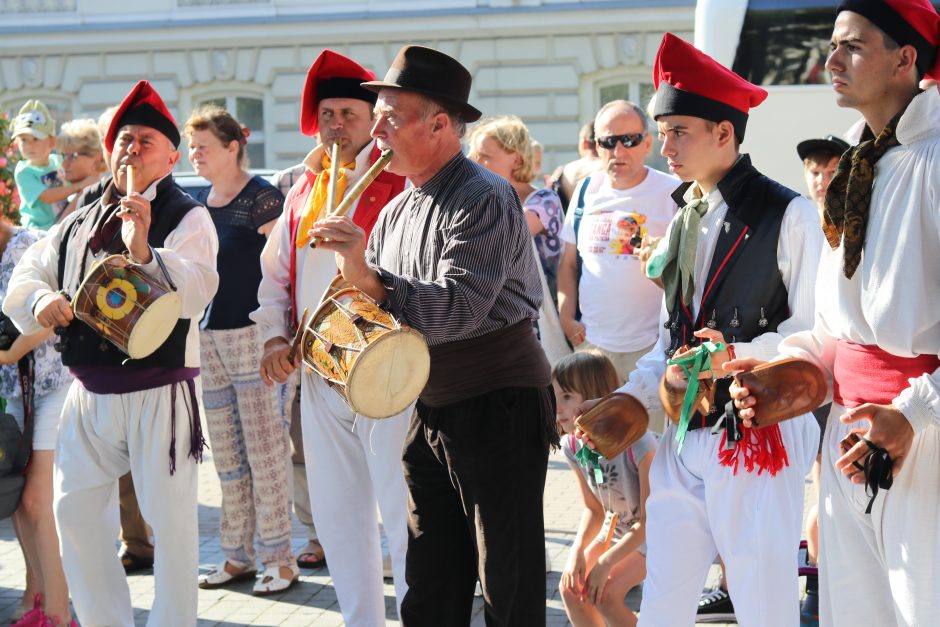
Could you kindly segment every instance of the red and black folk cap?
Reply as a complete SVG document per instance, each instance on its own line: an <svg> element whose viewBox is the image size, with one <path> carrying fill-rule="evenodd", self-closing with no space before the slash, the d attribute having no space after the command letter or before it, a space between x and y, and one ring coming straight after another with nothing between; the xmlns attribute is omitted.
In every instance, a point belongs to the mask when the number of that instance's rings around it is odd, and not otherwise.
<svg viewBox="0 0 940 627"><path fill-rule="evenodd" d="M158 93L147 80L141 80L132 89L120 104L112 119L105 137L105 146L109 152L113 151L116 135L121 128L127 125L141 125L155 129L168 138L175 148L179 146L181 138L176 122Z"/></svg>
<svg viewBox="0 0 940 627"><path fill-rule="evenodd" d="M308 71L302 95L300 128L303 134L311 136L318 132L318 106L321 101L328 98L349 98L362 100L374 106L378 95L361 87L363 82L373 80L377 77L373 72L364 68L351 59L326 48L313 63Z"/></svg>
<svg viewBox="0 0 940 627"><path fill-rule="evenodd" d="M916 65L921 75L940 80L940 16L928 0L843 0L838 7L839 12L850 11L865 17L882 30L901 46L912 45L917 51Z"/></svg>
<svg viewBox="0 0 940 627"><path fill-rule="evenodd" d="M738 141L743 142L749 110L763 102L768 95L765 90L747 81L675 35L666 32L654 62L653 78L656 91L653 119L668 115L684 115L697 117L717 123L726 120L732 124Z"/></svg>

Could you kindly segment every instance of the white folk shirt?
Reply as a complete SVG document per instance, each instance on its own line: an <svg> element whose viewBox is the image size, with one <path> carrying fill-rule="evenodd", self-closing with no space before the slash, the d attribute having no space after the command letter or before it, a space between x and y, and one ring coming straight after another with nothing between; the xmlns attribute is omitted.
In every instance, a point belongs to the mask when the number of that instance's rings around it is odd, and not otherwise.
<svg viewBox="0 0 940 627"><path fill-rule="evenodd" d="M783 354L812 360L830 374L837 339L864 345L876 345L890 354L903 357L940 353L940 96L937 89L930 89L914 98L899 121L896 133L901 145L891 149L877 162L865 243L860 265L850 280L843 274L843 247L833 250L825 244L816 288L817 314L813 330L792 336L779 347ZM940 420L940 374L940 370L910 379L910 384L892 403L908 418L916 434Z"/></svg>
<svg viewBox="0 0 940 627"><path fill-rule="evenodd" d="M218 275L216 271L216 259L218 248L216 229L208 211L203 206L197 206L186 213L176 228L169 233L162 247L155 249L160 255L177 289L181 302L181 318L198 321L218 289ZM57 269L63 226L60 222L50 230L46 237L29 248L13 272L3 310L16 324L25 335L35 333L43 329L33 316L33 308L40 298L59 289ZM79 250L85 246L94 227L90 220L75 228L64 270L65 286L79 286L81 260ZM198 324L192 323L187 334L184 365L188 367L198 367L200 363ZM163 280L163 275L155 258L141 268L150 276ZM105 250L93 256L89 250L85 263L86 273L95 261L110 256ZM158 179L140 195L149 200L155 199Z"/></svg>
<svg viewBox="0 0 940 627"><path fill-rule="evenodd" d="M291 304L290 286L296 278L298 321L305 307L312 316L330 282L337 276L338 270L334 252L320 248L311 248L307 245L296 251L296 277L290 276L291 247L297 245L291 236L291 218L285 210L278 219L261 254L262 279L258 289L259 308L248 316L259 325L262 343L279 336L289 340L292 336L288 314ZM357 154L355 169L346 171L347 191L369 168L369 161L374 143L374 139ZM303 160L308 170L320 171L319 150L314 150ZM290 191L284 205L289 208L298 189L296 185ZM352 218L359 203L357 198L346 215Z"/></svg>
<svg viewBox="0 0 940 627"><path fill-rule="evenodd" d="M816 207L812 202L798 195L787 206L781 224L776 253L777 263L783 282L787 289L790 317L780 323L776 331L764 333L749 342L734 342L737 357L752 357L766 360L776 355L780 341L788 335L811 328L814 314L814 289L820 253L824 240ZM636 368L620 391L633 395L651 409L660 411L659 386L666 369L665 353L671 345L670 331L663 326L668 316L665 300L661 299L658 340L653 349L639 360ZM729 207L716 187L706 195L708 210L701 220L696 251L693 308L696 316L699 309L718 236ZM690 201L697 190L694 184L685 194L686 202Z"/></svg>
<svg viewBox="0 0 940 627"><path fill-rule="evenodd" d="M577 246L582 258L582 272L578 287L579 304L588 342L612 352L634 352L647 348L656 340L659 303L662 298L662 290L646 278L640 268L640 263L630 239L644 235L663 236L677 209L670 195L681 182L675 177L647 168L647 176L640 184L625 190L612 189L608 176L602 172L591 175L585 195L584 210L577 236ZM580 185L572 199L562 230L562 239L569 245L575 245L574 214L580 192Z"/></svg>

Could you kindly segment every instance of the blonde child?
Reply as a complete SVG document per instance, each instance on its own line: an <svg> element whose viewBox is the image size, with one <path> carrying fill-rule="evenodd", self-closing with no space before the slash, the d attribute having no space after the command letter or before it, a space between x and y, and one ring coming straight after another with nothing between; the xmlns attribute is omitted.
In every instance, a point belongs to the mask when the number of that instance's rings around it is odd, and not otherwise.
<svg viewBox="0 0 940 627"><path fill-rule="evenodd" d="M46 231L55 223L57 214L55 206L67 200L69 196L79 192L86 186L97 182L98 176L91 176L74 183L64 184L61 172L62 160L60 156L52 153L56 146L55 123L45 105L40 100L29 100L21 108L13 123L12 135L16 146L23 158L17 163L14 176L21 202L20 209L22 225Z"/></svg>
<svg viewBox="0 0 940 627"><path fill-rule="evenodd" d="M621 455L611 460L599 459L601 482L597 481L593 470L578 464L577 455L583 444L573 434L576 408L586 399L599 398L615 390L619 385L619 379L612 363L606 356L592 351L582 351L562 358L553 369L553 386L556 396L558 425L566 434L562 439L562 449L577 478L585 508L559 586L568 617L574 627L613 625L634 627L638 620L625 603L626 593L645 579L646 569L645 544L645 502L649 492L648 473L657 445L657 434L648 430L642 438Z"/></svg>

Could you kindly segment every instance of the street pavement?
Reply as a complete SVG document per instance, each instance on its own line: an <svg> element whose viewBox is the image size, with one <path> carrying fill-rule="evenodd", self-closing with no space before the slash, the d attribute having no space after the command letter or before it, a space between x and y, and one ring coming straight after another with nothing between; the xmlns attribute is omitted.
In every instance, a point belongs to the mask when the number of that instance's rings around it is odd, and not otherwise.
<svg viewBox="0 0 940 627"><path fill-rule="evenodd" d="M198 627L277 626L293 627L310 626L323 627L343 625L342 618L328 569L324 567L316 570L304 570L297 585L283 594L262 598L251 595L252 582L246 582L224 589L199 591ZM550 457L546 482L545 505L546 548L552 567L546 578L546 609L548 627L569 626L558 591L560 572L565 564L568 548L573 540L582 508L575 478L560 451ZM199 486L200 570L205 571L223 560L218 535L221 494L219 482L209 454L200 471ZM21 600L25 574L24 564L10 521L0 521L0 625L8 624L10 615ZM145 626L154 595L154 580L151 572L128 576L137 626ZM387 625L398 625L393 585L386 579L385 592ZM482 599L477 595L474 605L472 626L484 627ZM301 548L307 540L303 529L295 520L293 533L295 550ZM634 589L627 597L628 603L635 611L639 609L640 589ZM717 578L717 567L713 566L707 582L711 585ZM807 496L812 493L807 481Z"/></svg>

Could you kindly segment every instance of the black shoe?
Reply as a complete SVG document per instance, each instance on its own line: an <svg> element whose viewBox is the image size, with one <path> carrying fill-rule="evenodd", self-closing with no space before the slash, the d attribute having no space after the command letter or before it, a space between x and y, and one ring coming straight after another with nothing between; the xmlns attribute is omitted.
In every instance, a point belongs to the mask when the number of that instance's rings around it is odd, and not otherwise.
<svg viewBox="0 0 940 627"><path fill-rule="evenodd" d="M152 569L154 563L153 558L147 558L135 555L127 551L125 551L120 557L122 565L126 574L130 574L150 569Z"/></svg>
<svg viewBox="0 0 940 627"><path fill-rule="evenodd" d="M700 598L696 618L696 622L702 623L721 622L732 622L736 620L732 603L728 592L719 587L714 590L708 592L704 592Z"/></svg>

